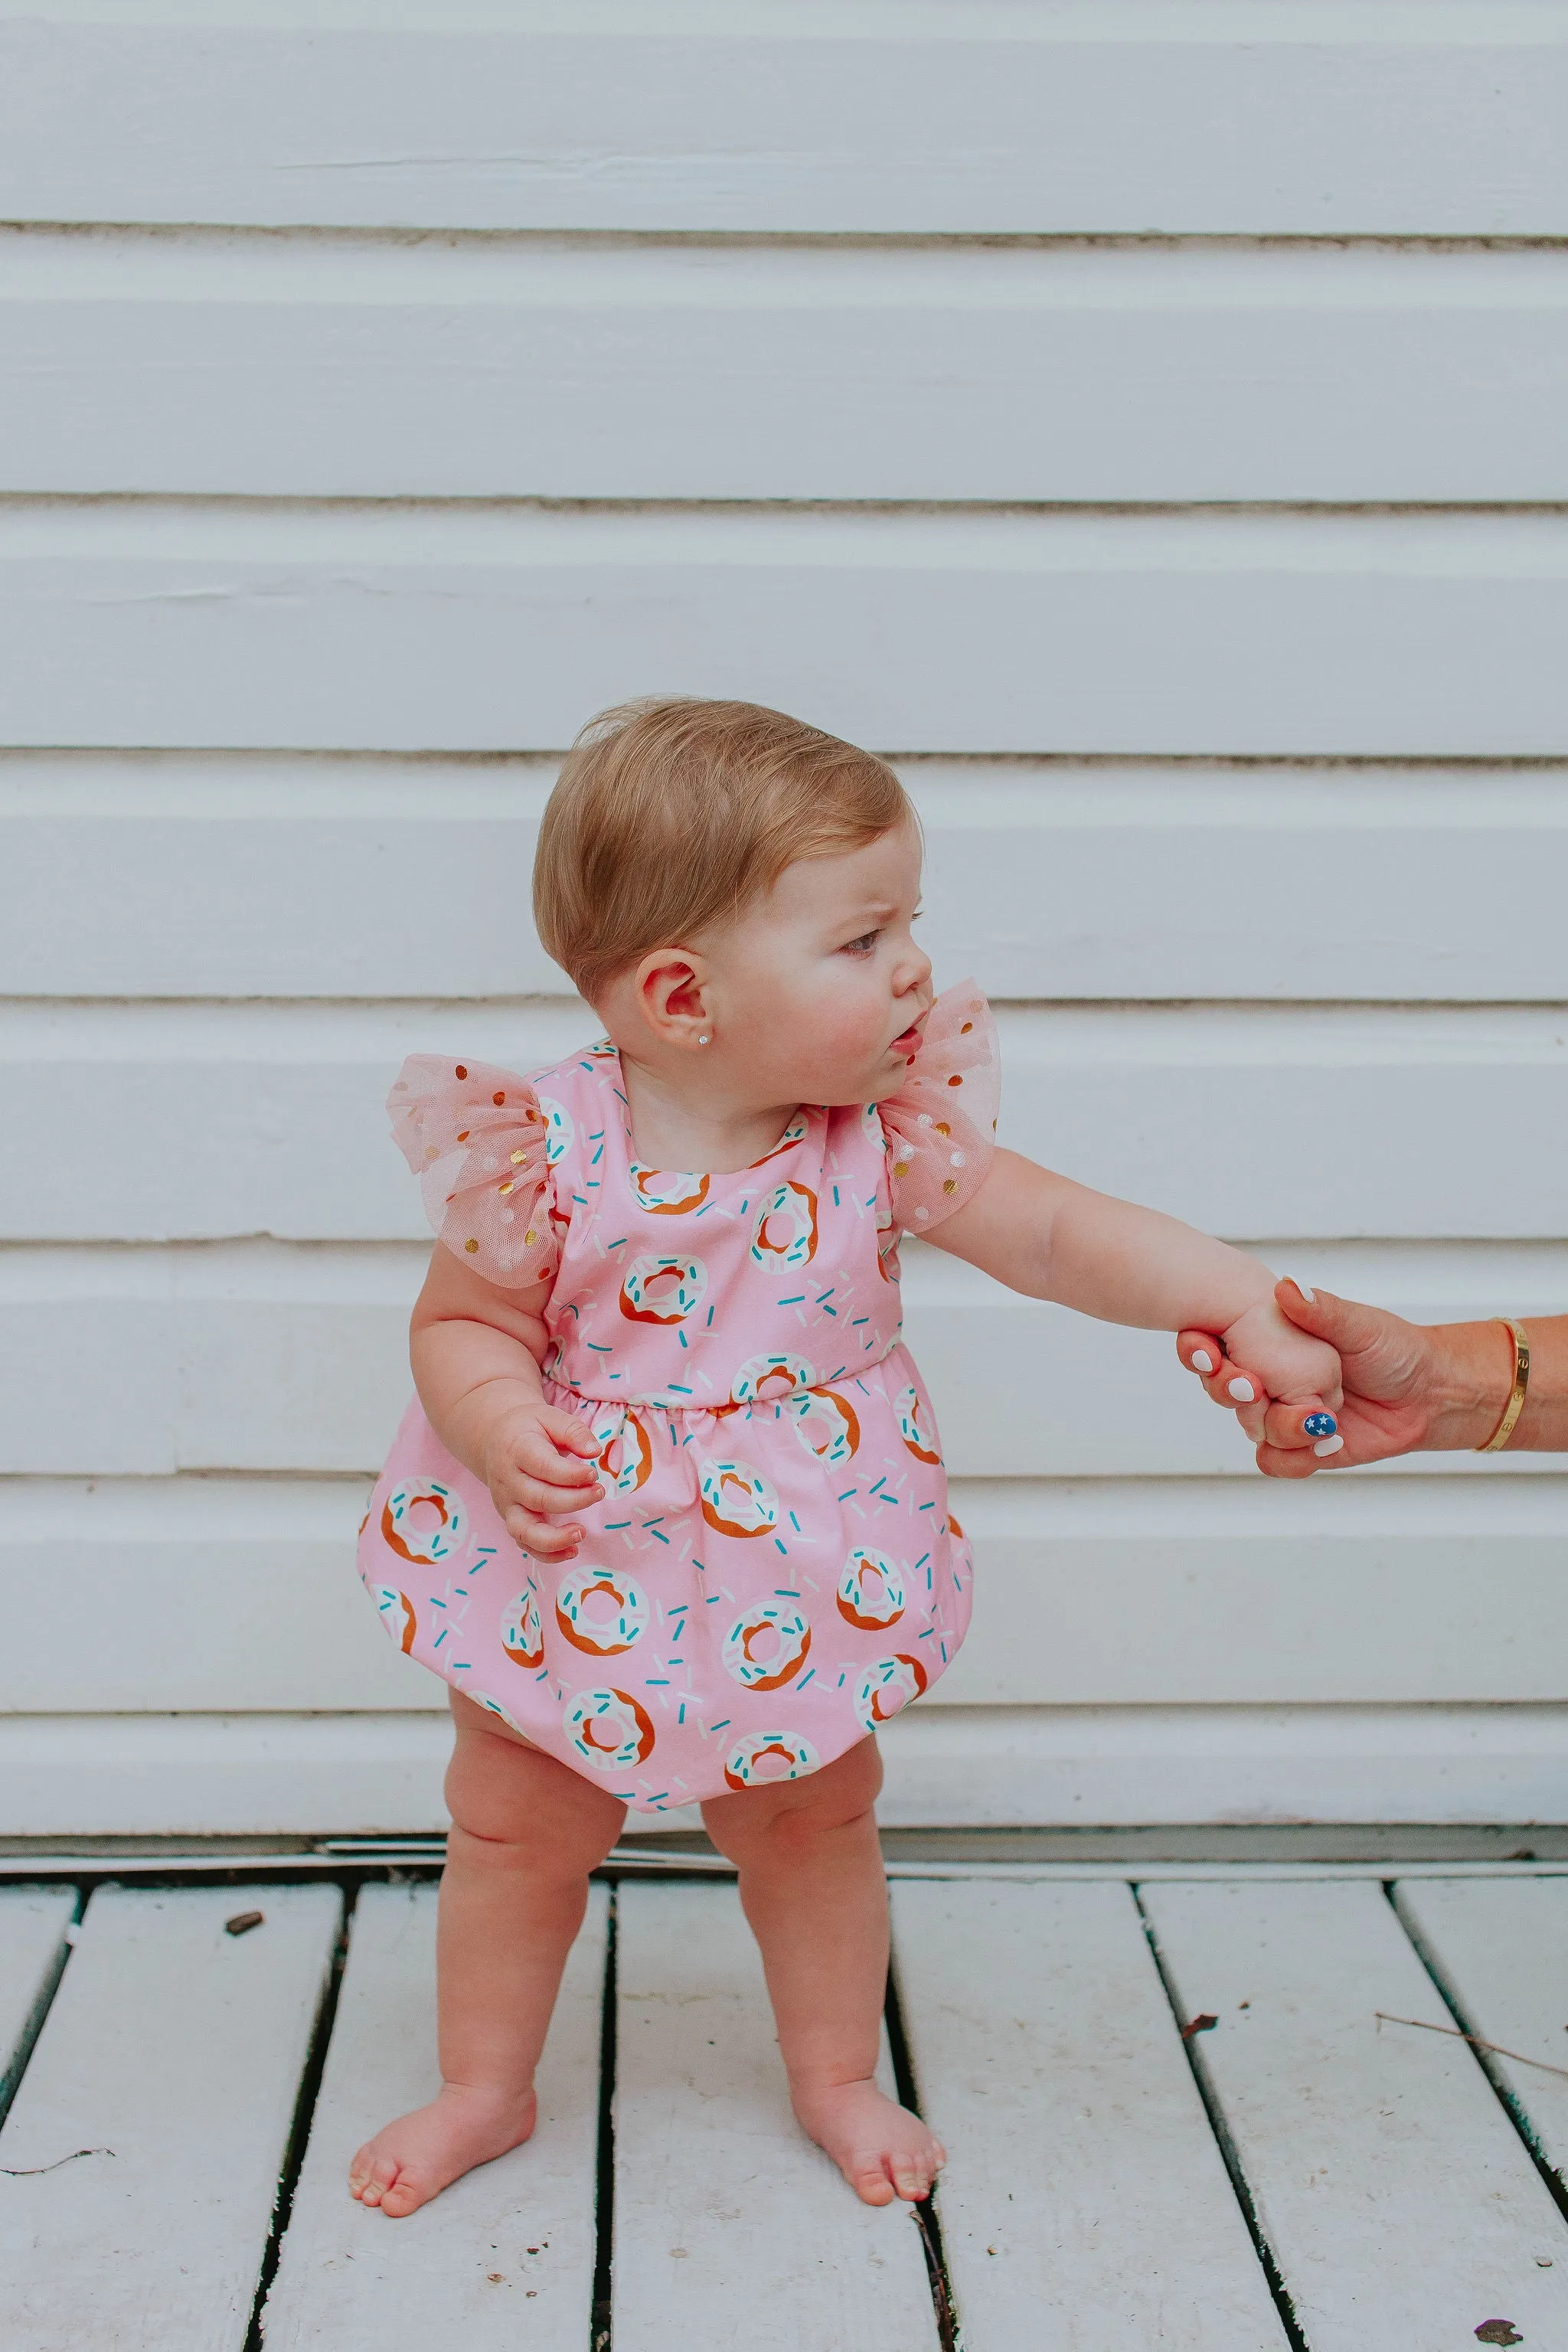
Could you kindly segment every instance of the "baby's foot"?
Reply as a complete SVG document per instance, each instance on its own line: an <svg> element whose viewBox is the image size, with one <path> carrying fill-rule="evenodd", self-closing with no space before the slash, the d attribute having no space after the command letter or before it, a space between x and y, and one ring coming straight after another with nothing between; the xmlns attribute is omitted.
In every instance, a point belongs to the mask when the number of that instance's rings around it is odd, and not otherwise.
<svg viewBox="0 0 1568 2352"><path fill-rule="evenodd" d="M531 2089L522 2096L480 2086L445 2085L434 2103L394 2121L359 2149L347 2176L351 2196L395 2219L408 2215L468 2170L500 2156L530 2137L536 2121L536 2097Z"/></svg>
<svg viewBox="0 0 1568 2352"><path fill-rule="evenodd" d="M921 2119L883 2095L871 2080L860 2080L839 2084L796 2088L792 2095L795 2112L804 2128L835 2162L863 2201L874 2206L887 2205L897 2196L914 2202L925 2198L947 2156L944 2147Z"/></svg>

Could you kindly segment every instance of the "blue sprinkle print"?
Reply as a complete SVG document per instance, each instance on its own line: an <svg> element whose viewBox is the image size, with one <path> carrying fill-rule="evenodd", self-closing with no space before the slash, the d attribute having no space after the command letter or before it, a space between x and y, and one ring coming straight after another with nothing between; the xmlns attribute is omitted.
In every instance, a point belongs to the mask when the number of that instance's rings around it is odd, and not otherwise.
<svg viewBox="0 0 1568 2352"><path fill-rule="evenodd" d="M493 1547L480 1546L477 1549L481 1559L494 1556L498 1548Z"/></svg>
<svg viewBox="0 0 1568 2352"><path fill-rule="evenodd" d="M467 1589L458 1587L453 1587L455 1597L468 1597Z"/></svg>
<svg viewBox="0 0 1568 2352"><path fill-rule="evenodd" d="M792 1509L788 1515L792 1525L797 1533L802 1531L799 1519Z"/></svg>
<svg viewBox="0 0 1568 2352"><path fill-rule="evenodd" d="M684 1615L688 1612L689 1604L684 1603L671 1604L667 1612L671 1619Z"/></svg>
<svg viewBox="0 0 1568 2352"><path fill-rule="evenodd" d="M731 1727L732 1718L725 1718L721 1721L715 1722L709 1727L710 1732L716 1732Z"/></svg>
<svg viewBox="0 0 1568 2352"><path fill-rule="evenodd" d="M782 1555L787 1556L787 1548L784 1541L775 1535L773 1540L775 1547Z"/></svg>
<svg viewBox="0 0 1568 2352"><path fill-rule="evenodd" d="M613 1352L612 1347L604 1343L584 1342L586 1346L593 1351L607 1354Z"/></svg>
<svg viewBox="0 0 1568 2352"><path fill-rule="evenodd" d="M815 1677L816 1669L812 1668L802 1677L796 1686L797 1690L802 1689Z"/></svg>
<svg viewBox="0 0 1568 2352"><path fill-rule="evenodd" d="M668 1795L669 1791L663 1791L655 1796L649 1797L644 1801L649 1806L659 1805Z"/></svg>
<svg viewBox="0 0 1568 2352"><path fill-rule="evenodd" d="M691 1387L679 1383L669 1382L668 1386L671 1390L680 1394L689 1396L694 1393Z"/></svg>
<svg viewBox="0 0 1568 2352"><path fill-rule="evenodd" d="M683 1725L686 1717L686 1702L681 1702L678 1713L678 1724Z"/></svg>
<svg viewBox="0 0 1568 2352"><path fill-rule="evenodd" d="M930 1511L935 1508L934 1500L929 1500L917 1507L921 1512Z"/></svg>
<svg viewBox="0 0 1568 2352"><path fill-rule="evenodd" d="M464 1672L472 1670L472 1662L463 1662L452 1661L451 1665L452 1672Z"/></svg>
<svg viewBox="0 0 1568 2352"><path fill-rule="evenodd" d="M835 1307L824 1306L822 1311L826 1312L832 1318L837 1319L838 1311Z"/></svg>
<svg viewBox="0 0 1568 2352"><path fill-rule="evenodd" d="M447 1604L445 1601L434 1595L429 1596L432 1605L445 1610Z"/></svg>
<svg viewBox="0 0 1568 2352"><path fill-rule="evenodd" d="M928 1552L916 1561L912 1572L916 1572L929 1562L931 1556Z"/></svg>
<svg viewBox="0 0 1568 2352"><path fill-rule="evenodd" d="M776 1304L781 1307L805 1303L805 1294L799 1294L789 1297L778 1298Z"/></svg>
<svg viewBox="0 0 1568 2352"><path fill-rule="evenodd" d="M935 1638L935 1629L929 1627L922 1631L919 1637L921 1639Z"/></svg>
<svg viewBox="0 0 1568 2352"><path fill-rule="evenodd" d="M837 1499L841 1503L852 1498L858 1494L858 1488L852 1488L838 1496Z"/></svg>
<svg viewBox="0 0 1568 2352"><path fill-rule="evenodd" d="M705 1597L705 1605L718 1605L722 1595L710 1595Z"/></svg>
<svg viewBox="0 0 1568 2352"><path fill-rule="evenodd" d="M651 1528L662 1524L663 1519L666 1515L661 1513L655 1515L642 1523L645 1528Z"/></svg>
<svg viewBox="0 0 1568 2352"><path fill-rule="evenodd" d="M837 1208L841 1205L838 1185L835 1184L832 1188L834 1204Z"/></svg>
<svg viewBox="0 0 1568 2352"><path fill-rule="evenodd" d="M629 1520L622 1522L605 1523L605 1531L621 1531L631 1528L633 1522Z"/></svg>
<svg viewBox="0 0 1568 2352"><path fill-rule="evenodd" d="M678 1330L678 1339L680 1346L684 1350L689 1345L684 1330Z"/></svg>
<svg viewBox="0 0 1568 2352"><path fill-rule="evenodd" d="M647 1530L658 1540L668 1547L671 1539L659 1529L656 1528L649 1527Z"/></svg>
<svg viewBox="0 0 1568 2352"><path fill-rule="evenodd" d="M802 1597L800 1589L774 1588L775 1597L796 1598Z"/></svg>
<svg viewBox="0 0 1568 2352"><path fill-rule="evenodd" d="M860 1328L869 1322L870 1318L867 1316L852 1320L850 1328Z"/></svg>
<svg viewBox="0 0 1568 2352"><path fill-rule="evenodd" d="M867 1492L873 1495L877 1493L879 1488L884 1484L888 1474L884 1473Z"/></svg>
<svg viewBox="0 0 1568 2352"><path fill-rule="evenodd" d="M669 1686L669 1677L656 1677L644 1675L643 1679L646 1686Z"/></svg>
<svg viewBox="0 0 1568 2352"><path fill-rule="evenodd" d="M438 1648L440 1644L447 1637L449 1629L443 1627L433 1644L433 1648Z"/></svg>
<svg viewBox="0 0 1568 2352"><path fill-rule="evenodd" d="M708 1328L711 1328L715 1311L714 1306L710 1305L707 1312L706 1322Z"/></svg>
<svg viewBox="0 0 1568 2352"><path fill-rule="evenodd" d="M616 1241L605 1245L607 1252L612 1252L616 1249L624 1246L630 1236L623 1236Z"/></svg>
<svg viewBox="0 0 1568 2352"><path fill-rule="evenodd" d="M841 1672L838 1677L837 1686L842 1688L846 1680L846 1672Z"/></svg>

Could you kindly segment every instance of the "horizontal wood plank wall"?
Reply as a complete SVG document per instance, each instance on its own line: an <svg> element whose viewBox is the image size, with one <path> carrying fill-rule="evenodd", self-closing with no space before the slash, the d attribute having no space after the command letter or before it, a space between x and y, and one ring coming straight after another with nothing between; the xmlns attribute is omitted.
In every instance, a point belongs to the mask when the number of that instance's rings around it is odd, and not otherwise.
<svg viewBox="0 0 1568 2352"><path fill-rule="evenodd" d="M13 1633L0 1674L0 1834L408 1828L439 1820L437 1692L381 1637L348 1565L362 1500L405 1391L401 1332L424 1248L379 1103L402 1053L459 1048L529 1067L590 1026L526 920L533 833L560 749L596 704L662 687L775 699L895 754L923 815L938 979L974 974L1000 1006L1010 1142L1264 1248L1278 1263L1423 1318L1568 1309L1568 999L1562 910L1568 902L1568 8L1556 0L900 5L421 9L375 27L345 4L291 26L239 0L174 11L0 0L0 1577ZM912 1249L906 1294L982 1572L974 1634L952 1675L888 1740L896 1820L1562 1817L1568 1459L1427 1459L1298 1490L1268 1486L1154 1337L1088 1327Z"/></svg>

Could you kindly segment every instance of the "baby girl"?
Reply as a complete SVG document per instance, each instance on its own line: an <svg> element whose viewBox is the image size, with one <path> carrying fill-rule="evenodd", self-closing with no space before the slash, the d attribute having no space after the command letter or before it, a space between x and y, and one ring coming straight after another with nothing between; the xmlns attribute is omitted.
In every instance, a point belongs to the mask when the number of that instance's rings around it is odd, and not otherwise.
<svg viewBox="0 0 1568 2352"><path fill-rule="evenodd" d="M900 1339L900 1242L913 1234L1031 1296L1132 1326L1213 1332L1318 1434L1332 1433L1339 1360L1282 1317L1265 1265L1163 1215L1097 1193L996 1145L997 1050L988 1006L972 982L933 997L931 963L915 940L922 841L899 779L880 760L782 714L742 703L667 699L611 711L589 726L567 759L543 819L533 884L538 931L608 1034L531 1079L465 1058L409 1060L388 1107L439 1240L411 1325L416 1390L363 1526L360 1567L394 1641L447 1681L457 1739L446 1787L452 1824L438 1916L439 2096L383 2129L353 2160L352 2193L399 2217L531 2132L534 2070L593 1871L618 1840L628 1806L654 1813L698 1802L759 1941L795 2116L868 2204L924 2197L944 2156L932 2132L875 2084L889 1950L886 1890L873 1811L881 1778L875 1727L931 1687L957 1654L972 1613L971 1551L949 1509L939 1440L926 1389Z"/></svg>

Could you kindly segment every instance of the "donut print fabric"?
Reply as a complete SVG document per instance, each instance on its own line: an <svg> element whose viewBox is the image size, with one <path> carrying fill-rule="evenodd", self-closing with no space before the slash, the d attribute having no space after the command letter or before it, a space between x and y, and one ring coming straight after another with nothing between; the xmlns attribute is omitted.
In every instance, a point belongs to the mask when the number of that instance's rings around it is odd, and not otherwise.
<svg viewBox="0 0 1568 2352"><path fill-rule="evenodd" d="M932 1686L958 1651L972 1612L970 1549L950 1512L931 1403L900 1338L898 1241L931 1228L973 1194L993 1149L999 1073L994 1024L979 990L967 982L937 999L904 1087L881 1106L800 1109L774 1147L751 1169L721 1175L655 1171L636 1160L617 1055L600 1043L529 1080L481 1064L419 1056L405 1065L388 1108L440 1240L489 1279L512 1288L549 1276L545 1395L592 1429L606 1496L585 1513L579 1556L562 1568L521 1553L501 1528L485 1486L448 1454L415 1402L404 1419L361 1531L359 1571L391 1640L539 1747L633 1807L651 1813L820 1769Z"/></svg>

